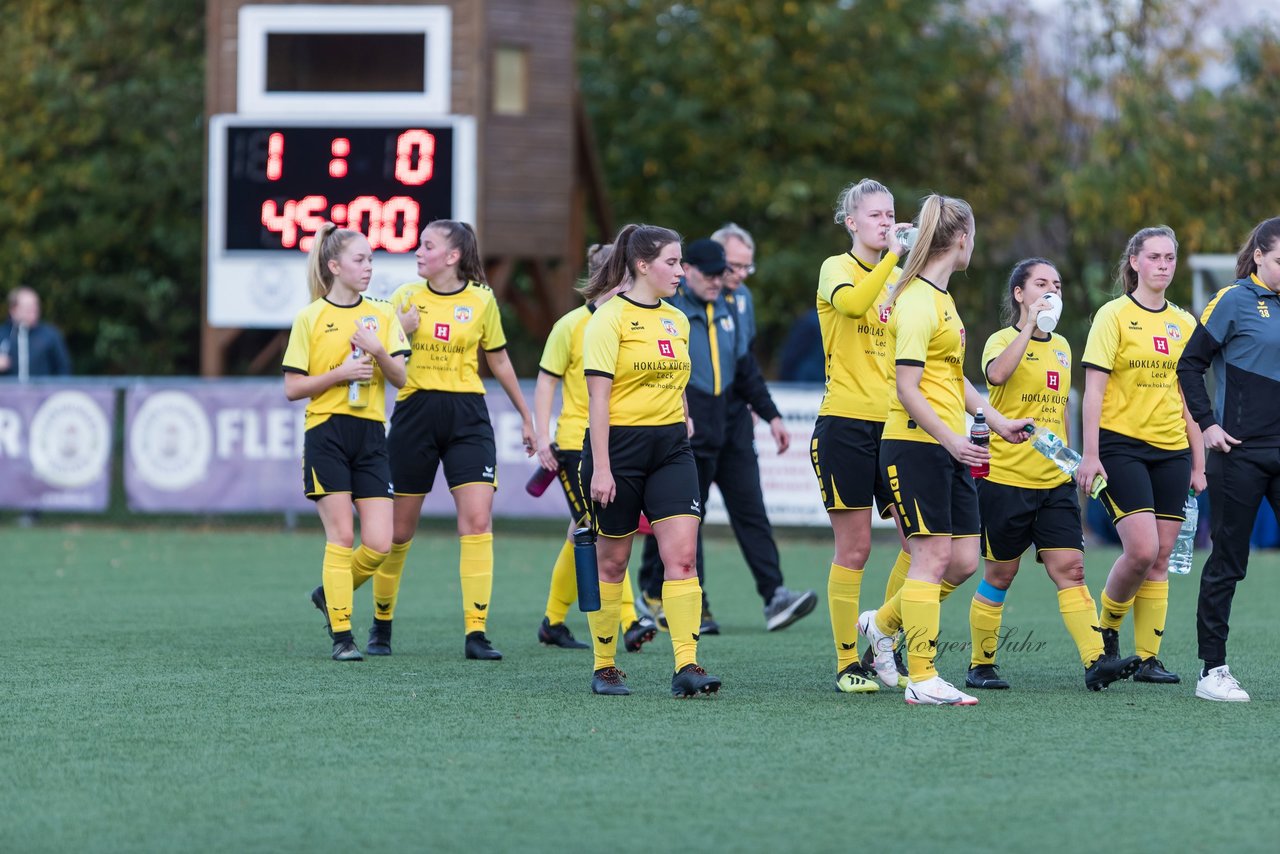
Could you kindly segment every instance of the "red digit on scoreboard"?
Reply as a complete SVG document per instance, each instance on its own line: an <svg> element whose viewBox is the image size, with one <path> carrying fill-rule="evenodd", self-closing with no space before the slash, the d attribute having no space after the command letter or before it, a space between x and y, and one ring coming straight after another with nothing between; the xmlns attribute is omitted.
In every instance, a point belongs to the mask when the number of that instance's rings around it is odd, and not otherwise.
<svg viewBox="0 0 1280 854"><path fill-rule="evenodd" d="M420 204L408 196L393 196L382 207L382 222L380 243L389 252L408 252L416 247L419 237ZM403 224L397 227L399 216L403 216Z"/></svg>
<svg viewBox="0 0 1280 854"><path fill-rule="evenodd" d="M328 206L327 197L320 195L309 195L298 201L295 213L295 219L299 231L312 233L301 238L298 245L302 251L309 252L314 242L314 234L327 222L324 214Z"/></svg>
<svg viewBox="0 0 1280 854"><path fill-rule="evenodd" d="M381 230L382 204L376 196L364 195L353 199L347 207L347 227L362 232L368 237L372 249L378 249ZM368 226L366 227L364 221L368 217Z"/></svg>
<svg viewBox="0 0 1280 854"><path fill-rule="evenodd" d="M432 178L434 165L435 137L424 129L411 129L401 133L397 139L397 148L395 178L403 184L410 186L420 186Z"/></svg>
<svg viewBox="0 0 1280 854"><path fill-rule="evenodd" d="M266 176L269 181L277 181L281 178L283 162L284 142L284 135L278 131L269 135L268 142L268 154L266 166Z"/></svg>
<svg viewBox="0 0 1280 854"><path fill-rule="evenodd" d="M274 200L269 199L263 202L261 212L261 222L270 231L280 234L282 248L294 248L298 243L297 224L295 219L296 209L296 201L288 200L284 202L283 211L279 210Z"/></svg>

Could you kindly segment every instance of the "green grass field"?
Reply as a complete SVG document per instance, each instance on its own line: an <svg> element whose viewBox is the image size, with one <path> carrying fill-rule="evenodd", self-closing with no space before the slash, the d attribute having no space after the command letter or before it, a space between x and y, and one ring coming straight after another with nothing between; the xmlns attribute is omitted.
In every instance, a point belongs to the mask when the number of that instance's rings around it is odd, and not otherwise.
<svg viewBox="0 0 1280 854"><path fill-rule="evenodd" d="M982 694L977 708L908 708L897 691L857 697L836 694L824 587L831 546L822 538L791 538L781 544L789 586L817 588L824 601L813 616L778 634L765 633L758 597L731 541L709 538L709 590L725 634L702 641L699 659L726 682L718 697L678 702L669 697L671 650L666 634L638 655L623 655L633 696L607 699L589 694L590 653L544 649L536 643L556 534L497 535L497 580L489 635L507 657L498 664L463 660L456 540L437 519L417 539L398 607L394 657L355 664L332 663L322 621L305 596L319 580L320 532L75 528L50 521L33 530L4 529L0 578L17 627L0 663L0 851L608 850L849 851L955 850L1274 851L1280 826L1275 806L1280 687L1274 616L1280 608L1280 555L1258 552L1235 608L1231 665L1255 700L1249 704L1213 704L1193 698L1195 576L1172 579L1169 628L1161 658L1187 681L1174 687L1122 683L1101 694L1087 693L1049 581L1031 564L1011 592L1004 622L1026 646L1000 658L1013 691ZM943 641L965 642L971 581L943 606ZM895 545L878 543L862 594L865 607L878 605ZM1095 597L1115 552L1091 552L1087 572ZM944 677L962 680L968 652L949 648L939 662ZM360 591L355 622L361 647L369 619L369 593ZM586 638L583 615L572 613L569 625Z"/></svg>

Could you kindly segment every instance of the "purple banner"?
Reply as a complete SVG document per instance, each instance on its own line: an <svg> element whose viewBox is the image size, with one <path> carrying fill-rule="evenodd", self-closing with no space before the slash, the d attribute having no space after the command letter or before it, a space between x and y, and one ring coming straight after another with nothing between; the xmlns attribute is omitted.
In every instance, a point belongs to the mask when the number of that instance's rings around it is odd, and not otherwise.
<svg viewBox="0 0 1280 854"><path fill-rule="evenodd" d="M115 412L115 390L109 387L60 382L20 384L0 383L0 507L7 509L38 510L101 511L108 507L110 486L110 460Z"/></svg>
<svg viewBox="0 0 1280 854"><path fill-rule="evenodd" d="M303 494L302 456L305 401L287 402L280 380L142 382L128 388L126 402L125 486L130 509L140 512L247 512L310 511L313 505ZM530 497L522 487L537 463L523 454L519 416L498 385L489 383L487 398L497 446L499 487L493 508L496 516L567 518L568 509L558 489L549 489L540 500ZM454 506L441 470L424 505L424 516L455 517ZM532 383L521 386L532 406Z"/></svg>

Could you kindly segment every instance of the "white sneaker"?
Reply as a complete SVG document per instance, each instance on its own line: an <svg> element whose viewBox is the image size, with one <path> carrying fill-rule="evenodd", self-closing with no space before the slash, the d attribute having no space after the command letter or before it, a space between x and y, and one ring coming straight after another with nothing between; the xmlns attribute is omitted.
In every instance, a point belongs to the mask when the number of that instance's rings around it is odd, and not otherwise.
<svg viewBox="0 0 1280 854"><path fill-rule="evenodd" d="M858 631L868 640L874 655L874 668L879 679L887 688L899 688L898 672L893 653L894 641L893 636L884 634L878 627L875 618L876 610L867 610L860 615L857 626Z"/></svg>
<svg viewBox="0 0 1280 854"><path fill-rule="evenodd" d="M1231 674L1227 665L1223 665L1209 671L1197 681L1195 693L1196 697L1209 700L1231 702L1250 702L1250 697Z"/></svg>
<svg viewBox="0 0 1280 854"><path fill-rule="evenodd" d="M909 681L904 693L905 702L914 705L977 705L978 699L960 691L939 676L920 682L913 682Z"/></svg>

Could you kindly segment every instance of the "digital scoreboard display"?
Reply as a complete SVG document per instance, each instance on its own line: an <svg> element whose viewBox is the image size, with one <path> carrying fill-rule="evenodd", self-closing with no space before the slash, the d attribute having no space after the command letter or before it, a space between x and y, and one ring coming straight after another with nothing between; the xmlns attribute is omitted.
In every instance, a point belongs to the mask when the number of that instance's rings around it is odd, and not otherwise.
<svg viewBox="0 0 1280 854"><path fill-rule="evenodd" d="M414 256L422 227L436 218L475 220L475 149L473 120L460 116L428 121L343 122L286 120L272 123L261 118L215 116L210 125L208 315L212 326L287 326L307 300L305 262L317 230L327 221L365 233L375 251L373 297L417 276Z"/></svg>

